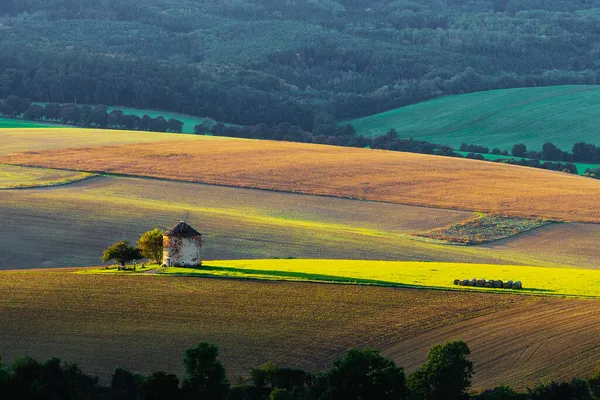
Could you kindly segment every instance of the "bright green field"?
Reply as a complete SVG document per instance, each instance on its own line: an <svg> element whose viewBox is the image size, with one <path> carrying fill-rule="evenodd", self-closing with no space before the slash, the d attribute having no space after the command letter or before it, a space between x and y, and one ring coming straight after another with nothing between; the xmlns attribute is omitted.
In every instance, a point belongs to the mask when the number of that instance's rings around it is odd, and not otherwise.
<svg viewBox="0 0 600 400"><path fill-rule="evenodd" d="M32 128L30 127L38 128L47 127L51 127L54 125L32 122L9 118L0 118L0 128Z"/></svg>
<svg viewBox="0 0 600 400"><path fill-rule="evenodd" d="M390 128L395 128L401 137L408 137L457 147L464 142L509 150L516 143L524 143L531 149L540 150L543 143L551 141L564 150L570 150L574 142L582 141L597 144L600 140L600 86L556 86L551 87L508 89L445 97L349 121L359 134L374 136L385 134Z"/></svg>
<svg viewBox="0 0 600 400"><path fill-rule="evenodd" d="M206 261L202 268L177 268L173 267L157 270L158 275L185 276L213 276L273 280L332 282L352 284L390 285L409 287L520 293L536 295L546 295L576 297L600 297L600 271L575 269L482 264L423 262L295 259L289 260L260 259L256 260ZM456 279L471 279L520 280L525 288L521 290L495 289L455 286L452 282ZM78 273L116 273L115 269L95 269L82 271ZM130 274L133 272L121 272L121 274ZM138 275L145 272L137 270Z"/></svg>

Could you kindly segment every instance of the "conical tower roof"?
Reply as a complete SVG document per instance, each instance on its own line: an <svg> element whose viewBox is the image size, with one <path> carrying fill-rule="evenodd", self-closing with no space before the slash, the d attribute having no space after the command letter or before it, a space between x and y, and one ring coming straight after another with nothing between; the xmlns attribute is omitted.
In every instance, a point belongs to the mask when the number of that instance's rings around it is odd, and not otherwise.
<svg viewBox="0 0 600 400"><path fill-rule="evenodd" d="M202 235L185 222L181 221L164 234L165 236L188 237L193 237L200 236Z"/></svg>

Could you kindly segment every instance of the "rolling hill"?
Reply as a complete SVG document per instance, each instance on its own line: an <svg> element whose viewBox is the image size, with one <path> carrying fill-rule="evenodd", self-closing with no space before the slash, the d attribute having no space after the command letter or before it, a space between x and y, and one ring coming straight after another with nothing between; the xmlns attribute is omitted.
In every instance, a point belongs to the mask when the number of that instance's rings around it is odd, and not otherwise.
<svg viewBox="0 0 600 400"><path fill-rule="evenodd" d="M584 291L599 271L541 269L530 266L597 268L599 224L555 224L486 246L453 246L410 239L407 234L468 220L476 209L519 215L542 215L582 221L600 221L596 207L600 181L560 173L460 159L364 149L188 135L73 129L0 129L0 162L41 167L3 166L10 185L24 181L42 182L50 176L78 176L78 171L100 172L104 175L60 187L0 190L0 269L98 264L102 248L119 239L135 241L144 230L175 223L183 215L206 236L205 259L267 259L268 272L255 267L266 261L240 261L227 274L331 274L345 271L345 279L357 279L356 272L401 276L403 263L385 264L341 261L328 270L320 261L277 260L273 258L319 258L429 261L412 270L412 278L436 286L450 275L485 271L489 274L523 272L539 292L554 290L557 295L596 295ZM594 369L598 351L597 301L469 292L455 292L290 282L269 282L173 277L74 274L71 270L50 269L43 271L0 271L0 314L13 321L0 335L0 346L7 361L26 354L40 358L58 356L106 379L116 365L143 372L152 359L152 368L181 373L181 352L203 340L217 344L233 380L264 361L316 370L323 368L350 347L376 347L411 371L424 361L428 347L454 339L467 339L474 353L476 389L507 383L519 388L544 380L584 376ZM496 265L464 265L458 269L442 261ZM309 270L291 268L298 262L308 263ZM23 251L23 244L32 244L36 251Z"/></svg>
<svg viewBox="0 0 600 400"><path fill-rule="evenodd" d="M147 143L164 142L174 140L193 140L194 136L168 133L148 132L74 128L54 128L32 127L25 128L0 129L0 136L2 143L0 154L7 154L26 151L32 154L38 151L52 149L104 146L128 143Z"/></svg>
<svg viewBox="0 0 600 400"><path fill-rule="evenodd" d="M80 130L72 136L82 140L81 146L99 139L95 147L62 149L19 153L0 156L0 163L133 175L194 182L332 196L430 207L499 213L509 215L541 217L578 222L600 222L600 212L597 207L597 199L600 194L600 181L563 173L473 160L386 151L297 143L251 140L184 135L165 135L169 142L157 143L158 136L153 136L149 143L101 146L105 138L99 132ZM27 148L21 143L25 135L17 130L0 131L11 149ZM132 139L136 133L121 132L118 140Z"/></svg>
<svg viewBox="0 0 600 400"><path fill-rule="evenodd" d="M67 270L0 271L0 314L12 323L4 326L0 340L4 359L8 361L25 354L40 358L58 356L67 361L79 363L84 370L107 379L116 366L147 373L149 367L181 374L181 353L204 340L220 346L220 356L233 381L269 359L282 366L294 366L316 371L329 366L333 359L352 347L380 348L410 372L424 362L428 347L455 339L467 339L475 365L474 387L479 388L507 384L520 388L545 380L585 376L595 369L598 355L597 301L476 293L467 293L289 282L269 282L196 278L192 279L74 274Z"/></svg>
<svg viewBox="0 0 600 400"><path fill-rule="evenodd" d="M142 275L147 273L153 276L192 277L210 276L282 281L281 280L343 283L350 284L389 286L415 288L495 292L504 294L509 292L525 295L550 296L600 299L600 271L574 268L558 268L489 264L433 262L350 260L313 259L301 259L205 260L201 267L175 267L159 268L155 265L145 267L150 269L132 271L118 271L115 267L85 270L81 273L98 274ZM524 287L517 289L464 286L453 284L456 279L470 279L474 278L479 279L510 281L521 281Z"/></svg>
<svg viewBox="0 0 600 400"><path fill-rule="evenodd" d="M102 250L113 242L125 239L135 243L141 233L157 226L170 227L187 213L189 221L204 233L206 244L203 256L209 258L254 258L285 257L439 260L486 262L502 262L502 256L488 251L484 253L412 240L405 235L425 228L442 226L470 218L472 213L341 199L145 179L114 177L98 177L78 183L49 189L7 190L0 191L0 212L3 222L0 226L0 269L92 265L99 263ZM19 244L28 241L37 243L35 252L22 252Z"/></svg>
<svg viewBox="0 0 600 400"><path fill-rule="evenodd" d="M391 128L396 129L400 137L412 137L416 139L458 147L461 143L476 144L508 150L516 143L523 143L533 150L541 150L543 143L550 141L564 150L570 150L574 143L583 141L596 144L600 142L600 86L556 86L548 87L495 90L462 95L448 96L349 121L355 128L358 134L369 136L376 136L384 134Z"/></svg>

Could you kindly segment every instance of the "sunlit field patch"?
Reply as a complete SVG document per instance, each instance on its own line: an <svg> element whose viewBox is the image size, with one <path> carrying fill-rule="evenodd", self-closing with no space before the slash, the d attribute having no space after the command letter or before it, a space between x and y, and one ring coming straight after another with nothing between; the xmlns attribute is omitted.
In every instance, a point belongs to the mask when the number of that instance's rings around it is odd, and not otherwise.
<svg viewBox="0 0 600 400"><path fill-rule="evenodd" d="M600 271L565 268L554 268L502 265L434 262L405 262L354 260L323 260L301 259L279 260L246 260L206 261L202 267L194 268L178 268L174 267L155 269L156 275L189 276L209 276L277 280L328 282L355 284L462 290L574 297L587 297L600 298ZM523 282L523 289L515 290L455 286L454 279L472 279L470 278ZM116 273L113 269L93 269L80 272L85 274L104 273Z"/></svg>
<svg viewBox="0 0 600 400"><path fill-rule="evenodd" d="M89 178L96 175L92 173L78 172L38 168L33 168L5 165L0 164L0 189L28 188L35 187L55 186L67 184Z"/></svg>
<svg viewBox="0 0 600 400"><path fill-rule="evenodd" d="M77 362L88 372L109 379L116 366L145 373L160 369L172 373L182 373L181 353L203 340L219 346L221 360L227 368L232 381L268 360L283 366L300 367L312 371L322 370L350 347L367 347L380 349L436 329L454 325L458 322L514 309L526 316L533 305L538 305L548 312L571 303L581 314L594 307L578 300L463 292L420 291L367 286L215 279L154 277L147 275L82 275L65 270L48 269L33 271L0 271L0 316L10 324L3 324L0 339L3 359L7 362L25 354L43 359L55 356L70 362ZM485 364L492 351L491 345L473 347L478 374L495 373L492 384L521 383L514 378L524 376L513 368L505 368L499 373ZM525 380L528 384L547 372L544 367L551 365L543 351L532 359L542 361L542 365L527 374ZM405 368L417 366L425 360L426 351L413 359L395 358ZM576 374L583 369L575 363L569 370L559 369L559 374ZM594 329L585 329L585 337L597 339ZM572 352L577 357L590 356L579 349ZM575 336L571 330L559 328L568 337ZM589 326L589 320L580 322L583 329ZM506 345L506 351L513 352L515 347Z"/></svg>
<svg viewBox="0 0 600 400"><path fill-rule="evenodd" d="M187 214L189 223L203 233L205 240L204 259L298 258L412 260L494 263L534 263L499 252L421 242L408 238L407 233L439 227L471 218L472 213L316 196L312 196L147 179L102 176L81 182L49 189L7 190L0 192L0 214L3 222L0 227L5 257L0 258L0 269L93 265L100 262L102 250L118 240L136 241L142 232L157 227L169 228ZM36 252L22 252L19 245L24 239L36 242Z"/></svg>
<svg viewBox="0 0 600 400"><path fill-rule="evenodd" d="M309 144L169 134L162 134L170 138L186 138L182 141L129 144L20 153L0 157L0 162L17 165L38 166L94 172L107 172L213 184L332 196L440 208L465 210L516 216L583 222L600 222L600 210L597 206L597 200L600 195L600 181L558 172L472 160L388 151Z"/></svg>
<svg viewBox="0 0 600 400"><path fill-rule="evenodd" d="M195 135L190 135L150 132L94 129L55 127L48 128L42 127L3 128L0 124L0 154L9 154L15 152L32 152L51 149L72 148L83 148L109 145L171 141L174 140L194 140Z"/></svg>

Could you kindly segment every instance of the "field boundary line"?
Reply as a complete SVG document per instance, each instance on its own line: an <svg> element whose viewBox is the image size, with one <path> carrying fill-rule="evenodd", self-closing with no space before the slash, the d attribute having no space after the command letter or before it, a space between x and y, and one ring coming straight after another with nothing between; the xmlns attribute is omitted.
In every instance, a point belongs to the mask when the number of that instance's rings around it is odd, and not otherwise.
<svg viewBox="0 0 600 400"><path fill-rule="evenodd" d="M283 282L340 285L349 285L369 287L381 287L406 290L413 290L447 291L459 293L474 293L500 295L512 295L538 297L572 299L595 300L600 300L600 296L573 295L525 292L528 289L510 291L503 289L491 290L482 288L480 289L466 288L462 289L450 287L428 286L422 286L398 283L370 282L366 282L352 281L351 279L338 281L330 280L306 279L259 278L250 276L249 277L237 276L221 276L217 275L196 273L184 274L176 274L137 272L131 273L114 271L101 273L87 272L87 275L135 276L141 276L188 279L189 278L229 280L239 280L259 282ZM69 272L76 274L80 274L83 269Z"/></svg>
<svg viewBox="0 0 600 400"><path fill-rule="evenodd" d="M70 185L76 183L100 177L98 173L83 171L72 171L63 169L47 168L40 168L42 169L60 171L78 172L87 175L82 177L55 183L48 183L44 184L27 186L7 187L0 187L0 191L17 190L37 189L44 188L50 188ZM27 168L38 168L36 167L30 167L11 164L4 164L0 163L0 167L3 166L17 166Z"/></svg>
<svg viewBox="0 0 600 400"><path fill-rule="evenodd" d="M84 171L72 168L55 168L40 166L36 166L20 163L0 163L0 165L8 165L53 170L58 170L74 172L82 172L95 173L99 177L110 177L123 178L140 179L169 182L202 185L217 187L256 190L275 193L290 194L328 198L350 200L373 203L408 206L418 208L437 210L458 211L474 213L479 213L482 211L468 209L436 207L424 205L419 205L403 203L396 203L387 201L367 199L349 196L341 196L326 194L319 194L300 191L295 191L274 189L258 187L248 186L231 185L219 183L213 183L202 181L197 181L178 179L156 177L115 172L99 170L89 171ZM542 216L531 216L531 218L542 218Z"/></svg>

